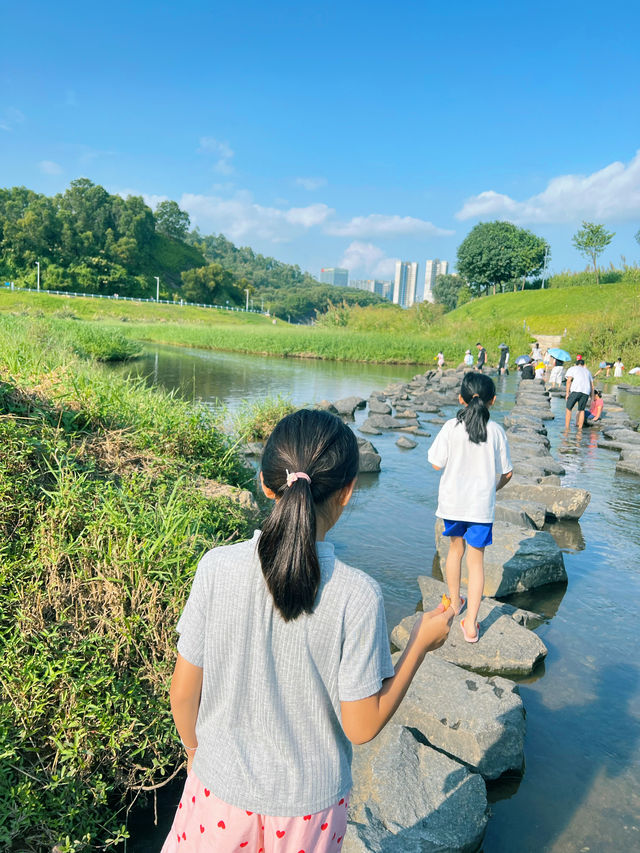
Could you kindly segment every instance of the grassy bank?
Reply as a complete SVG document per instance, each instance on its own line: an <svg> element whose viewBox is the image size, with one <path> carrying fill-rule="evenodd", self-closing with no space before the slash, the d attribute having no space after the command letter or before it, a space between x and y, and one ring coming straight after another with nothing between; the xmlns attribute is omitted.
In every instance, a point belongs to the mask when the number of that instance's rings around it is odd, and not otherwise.
<svg viewBox="0 0 640 853"><path fill-rule="evenodd" d="M442 349L449 364L461 362L465 350L480 340L488 350L490 363L497 360L499 342L509 343L512 353L528 352L532 334L564 334L563 345L574 353L583 352L591 364L621 356L627 367L640 364L640 296L636 283L626 284L593 285L511 293L477 299L445 315L436 306L422 305L405 311L393 305L341 308L319 326L291 326L280 321L274 326L269 318L248 314L195 308L89 300L33 294L0 293L0 313L43 313L54 318L77 317L136 341L252 353L368 362L431 365L437 352Z"/></svg>
<svg viewBox="0 0 640 853"><path fill-rule="evenodd" d="M216 413L115 377L61 336L57 324L35 318L2 316L0 322L0 638L2 700L0 704L0 848L9 851L44 851L58 844L63 851L105 849L126 837L126 810L142 790L167 778L183 757L171 726L167 689L176 646L174 629L198 558L210 545L248 534L247 517L230 497L206 498L210 479L243 486L251 476L234 451L234 439L221 432Z"/></svg>

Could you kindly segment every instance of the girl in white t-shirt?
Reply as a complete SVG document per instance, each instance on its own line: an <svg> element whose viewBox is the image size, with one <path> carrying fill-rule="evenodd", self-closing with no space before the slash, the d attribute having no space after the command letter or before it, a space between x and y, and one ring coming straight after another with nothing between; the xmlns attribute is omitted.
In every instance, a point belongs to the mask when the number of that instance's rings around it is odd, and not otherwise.
<svg viewBox="0 0 640 853"><path fill-rule="evenodd" d="M495 384L489 376L470 371L463 378L459 399L463 407L454 418L445 423L430 448L428 458L436 470L444 469L440 482L437 516L444 520L444 536L451 537L445 570L451 604L457 616L467 603L467 616L460 622L466 642L475 643L480 638L477 617L484 586L484 547L492 543L492 529L495 513L495 493L511 479L512 469L506 436L503 428L490 420L490 408L496 399ZM468 603L460 595L461 565L465 550L468 575Z"/></svg>
<svg viewBox="0 0 640 853"><path fill-rule="evenodd" d="M346 827L352 746L373 739L395 712L427 652L445 643L454 610L425 612L417 621L406 648L394 667L391 660L382 595L374 579L338 560L325 536L340 517L353 492L359 464L356 436L338 417L321 410L300 410L285 417L275 428L264 449L260 477L265 496L275 502L270 514L252 540L211 549L200 561L190 595L178 625L178 655L170 692L174 721L187 755L188 776L172 827L161 853L260 851L332 853L340 850Z"/></svg>

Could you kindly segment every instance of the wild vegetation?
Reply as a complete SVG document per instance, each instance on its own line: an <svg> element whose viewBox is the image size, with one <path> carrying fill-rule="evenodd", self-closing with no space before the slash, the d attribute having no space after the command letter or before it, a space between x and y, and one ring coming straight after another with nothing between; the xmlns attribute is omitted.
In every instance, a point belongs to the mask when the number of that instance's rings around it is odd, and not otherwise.
<svg viewBox="0 0 640 853"><path fill-rule="evenodd" d="M81 357L69 338L61 338L58 324L41 318L1 316L0 325L0 653L2 659L0 717L0 847L6 851L79 850L103 849L126 837L126 811L145 789L167 780L182 758L171 724L167 691L175 644L174 628L197 560L207 547L248 533L246 515L230 497L207 497L211 480L243 486L253 478L234 450L237 440L220 429L219 414L106 372L94 359Z"/></svg>

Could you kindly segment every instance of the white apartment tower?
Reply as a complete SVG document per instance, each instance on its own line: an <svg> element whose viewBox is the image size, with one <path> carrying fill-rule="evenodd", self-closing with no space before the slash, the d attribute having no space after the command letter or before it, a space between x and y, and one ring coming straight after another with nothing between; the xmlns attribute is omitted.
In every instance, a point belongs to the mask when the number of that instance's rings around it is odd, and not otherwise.
<svg viewBox="0 0 640 853"><path fill-rule="evenodd" d="M434 302L433 289L437 275L447 275L449 267L449 261L442 261L438 259L426 260L424 287L424 294L423 298L425 301Z"/></svg>
<svg viewBox="0 0 640 853"><path fill-rule="evenodd" d="M418 262L410 262L396 261L394 285L393 286L393 295L392 302L403 307L409 307L415 303L417 295Z"/></svg>

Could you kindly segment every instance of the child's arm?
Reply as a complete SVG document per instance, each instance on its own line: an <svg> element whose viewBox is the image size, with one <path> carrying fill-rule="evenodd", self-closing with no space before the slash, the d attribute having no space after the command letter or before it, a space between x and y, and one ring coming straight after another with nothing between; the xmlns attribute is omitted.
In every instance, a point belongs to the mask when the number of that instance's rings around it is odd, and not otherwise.
<svg viewBox="0 0 640 853"><path fill-rule="evenodd" d="M197 741L195 728L199 708L202 684L203 672L202 668L195 666L178 654L170 689L171 708L176 728L183 744L187 749L187 771L190 771L197 746Z"/></svg>
<svg viewBox="0 0 640 853"><path fill-rule="evenodd" d="M432 611L424 614L416 621L407 646L396 664L394 676L385 679L379 692L363 699L341 703L342 727L347 736L354 744L361 744L372 740L384 727L398 708L407 691L427 652L440 647L447 638L454 615L453 608L449 607L445 612Z"/></svg>
<svg viewBox="0 0 640 853"><path fill-rule="evenodd" d="M499 480L496 486L496 491L501 489L509 482L512 477L513 471L508 471L510 472L501 475Z"/></svg>

